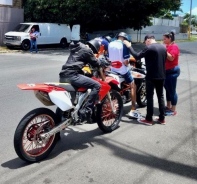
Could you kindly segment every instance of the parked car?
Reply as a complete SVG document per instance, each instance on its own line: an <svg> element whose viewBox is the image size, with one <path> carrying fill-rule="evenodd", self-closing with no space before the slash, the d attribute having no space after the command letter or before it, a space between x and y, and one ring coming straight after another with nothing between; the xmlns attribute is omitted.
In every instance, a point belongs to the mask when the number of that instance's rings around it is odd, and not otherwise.
<svg viewBox="0 0 197 184"><path fill-rule="evenodd" d="M23 50L29 50L30 48L30 38L29 34L33 26L37 32L38 31L39 32L37 41L37 45L54 44L60 44L62 48L64 48L70 43L73 38L70 37L77 37L74 39L80 39L80 25L74 25L72 28L72 32L70 26L66 24L46 23L33 23L29 22L31 23L21 23L12 31L5 33L4 37L4 41L3 41L6 46L10 48L16 46L21 46Z"/></svg>
<svg viewBox="0 0 197 184"><path fill-rule="evenodd" d="M191 31L190 34L193 35L197 35L197 31Z"/></svg>

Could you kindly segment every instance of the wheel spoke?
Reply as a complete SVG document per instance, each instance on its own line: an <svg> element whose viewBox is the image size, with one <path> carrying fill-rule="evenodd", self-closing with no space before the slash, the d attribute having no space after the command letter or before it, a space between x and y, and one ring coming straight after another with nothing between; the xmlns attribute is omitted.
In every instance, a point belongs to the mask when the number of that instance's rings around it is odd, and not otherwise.
<svg viewBox="0 0 197 184"><path fill-rule="evenodd" d="M31 120L25 129L23 135L22 142L23 148L26 153L31 156L38 156L42 154L47 151L53 141L55 136L54 135L49 138L48 140L44 141L40 138L40 134L41 134L47 131L55 126L55 124L52 118L51 117L44 114L37 116Z"/></svg>
<svg viewBox="0 0 197 184"><path fill-rule="evenodd" d="M109 100L107 99L103 105L102 112L102 116L103 124L105 124L105 126L111 126L113 123L114 125L114 123L119 116L119 106L117 98L115 96L111 96L112 106L115 111L115 113L113 113Z"/></svg>

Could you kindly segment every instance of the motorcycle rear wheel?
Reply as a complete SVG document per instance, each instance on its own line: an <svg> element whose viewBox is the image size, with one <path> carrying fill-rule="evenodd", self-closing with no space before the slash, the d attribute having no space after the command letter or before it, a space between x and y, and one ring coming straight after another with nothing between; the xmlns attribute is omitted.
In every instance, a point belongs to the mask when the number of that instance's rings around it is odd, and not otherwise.
<svg viewBox="0 0 197 184"><path fill-rule="evenodd" d="M31 111L25 115L19 123L15 131L14 138L14 147L17 155L23 160L30 163L37 162L46 158L51 152L55 146L57 142L58 138L57 134L56 134L52 136L45 142L40 138L40 134L44 133L50 130L58 123L57 118L54 112L49 109L45 108L38 108Z"/></svg>
<svg viewBox="0 0 197 184"><path fill-rule="evenodd" d="M99 127L103 132L107 133L111 132L116 129L119 125L120 121L122 117L123 111L123 104L122 99L120 95L117 91L112 90L110 93L113 106L113 108L114 106L116 111L115 115L112 111L110 103L108 97L104 97L106 98L102 101L102 103L98 105L97 110L97 123Z"/></svg>

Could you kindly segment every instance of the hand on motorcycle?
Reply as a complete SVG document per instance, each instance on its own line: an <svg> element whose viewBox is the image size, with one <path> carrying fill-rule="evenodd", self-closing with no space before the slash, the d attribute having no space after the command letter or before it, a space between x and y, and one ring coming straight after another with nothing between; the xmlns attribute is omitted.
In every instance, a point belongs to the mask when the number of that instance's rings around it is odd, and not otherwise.
<svg viewBox="0 0 197 184"><path fill-rule="evenodd" d="M109 65L110 67L110 62L108 62L106 58L102 55L100 57L99 55L98 62L99 60L99 65L104 68L108 67Z"/></svg>
<svg viewBox="0 0 197 184"><path fill-rule="evenodd" d="M130 65L129 64L129 62L130 61L127 60L123 61L123 64L126 66Z"/></svg>
<svg viewBox="0 0 197 184"><path fill-rule="evenodd" d="M132 44L130 44L132 43L126 40L123 41L123 43L127 46L125 47L129 47L127 48L131 47Z"/></svg>

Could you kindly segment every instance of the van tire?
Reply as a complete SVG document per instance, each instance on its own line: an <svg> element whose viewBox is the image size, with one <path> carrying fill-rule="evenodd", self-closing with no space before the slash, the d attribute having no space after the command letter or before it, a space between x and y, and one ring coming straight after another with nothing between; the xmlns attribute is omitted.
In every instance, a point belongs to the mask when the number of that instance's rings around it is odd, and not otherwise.
<svg viewBox="0 0 197 184"><path fill-rule="evenodd" d="M21 45L22 49L25 50L29 50L30 48L30 44L31 46L30 41L31 40L27 40L27 39L23 41Z"/></svg>
<svg viewBox="0 0 197 184"><path fill-rule="evenodd" d="M68 46L67 39L66 38L62 38L60 42L60 46L63 48L66 48Z"/></svg>

